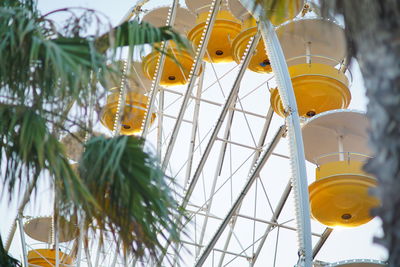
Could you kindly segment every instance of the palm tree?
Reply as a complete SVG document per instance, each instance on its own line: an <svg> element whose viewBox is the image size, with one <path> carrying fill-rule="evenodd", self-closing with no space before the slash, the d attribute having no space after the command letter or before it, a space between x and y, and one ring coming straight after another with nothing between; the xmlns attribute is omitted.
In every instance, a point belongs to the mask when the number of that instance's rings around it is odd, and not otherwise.
<svg viewBox="0 0 400 267"><path fill-rule="evenodd" d="M34 0L7 0L0 3L0 77L0 158L2 169L2 182L11 199L17 190L29 194L37 189L38 181L47 179L54 184L56 194L55 217L71 218L77 215L80 219L85 218L84 228L108 229L102 233L111 233L116 243L122 245L124 252L140 257L155 257L158 250L163 250L161 243L167 233L178 239L176 217L181 214L156 157L146 146L144 140L132 136L94 137L85 143L85 149L76 172L70 164L64 147L59 140L60 135L71 134L79 143L84 142L69 130L82 131L91 136L91 122L86 119L92 107L98 106L97 100L107 92L96 83L103 81L104 72L113 72L120 75L119 70L108 67L107 63L116 61L118 48L122 46L136 47L143 44L151 44L171 39L184 46L184 40L168 27L156 28L148 24L135 21L126 22L102 34L98 33L105 26L100 15L93 10L84 9L79 12L68 8L55 11L42 15L37 9ZM56 12L67 12L71 17L63 27L56 27L49 15ZM0 241L0 265L4 267L19 265L9 256ZM89 35L87 29L94 26L98 31Z"/></svg>
<svg viewBox="0 0 400 267"><path fill-rule="evenodd" d="M396 0L370 0L348 1L337 0L335 1L323 1L326 10L330 10L343 15L346 27L347 37L351 56L357 59L363 76L366 89L366 94L369 100L367 108L367 115L371 124L370 138L369 143L376 156L366 164L365 169L376 176L378 182L378 186L374 193L380 200L382 205L373 212L381 218L384 235L378 242L382 244L389 250L389 266L400 266L400 176L400 119L399 115L400 97L400 2Z"/></svg>
<svg viewBox="0 0 400 267"><path fill-rule="evenodd" d="M2 242L1 237L0 236L0 266L11 267L20 267L21 265L17 260L10 256L6 253Z"/></svg>
<svg viewBox="0 0 400 267"><path fill-rule="evenodd" d="M373 192L380 200L382 205L371 212L381 218L384 236L376 241L387 247L389 254L388 264L393 267L400 266L400 152L400 36L400 2L396 0L360 0L356 1L342 0L320 0L322 14L338 14L343 15L348 46L348 57L357 59L360 66L366 89L366 94L369 100L367 108L367 115L371 124L369 145L376 156L369 160L365 166L366 171L375 175L378 181L378 188ZM279 10L287 1L275 0L253 0L256 4L264 6L265 10Z"/></svg>

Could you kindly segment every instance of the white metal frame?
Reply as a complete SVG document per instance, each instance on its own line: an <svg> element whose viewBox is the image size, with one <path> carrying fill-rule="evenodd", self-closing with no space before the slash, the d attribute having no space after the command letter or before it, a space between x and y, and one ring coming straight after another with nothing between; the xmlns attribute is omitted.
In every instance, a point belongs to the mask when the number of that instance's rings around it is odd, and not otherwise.
<svg viewBox="0 0 400 267"><path fill-rule="evenodd" d="M210 15L203 33L204 37L200 43L190 75L189 80L185 94L166 88L160 88L159 84L165 60L164 53L159 59L151 90L146 117L143 123L142 137L147 137L150 132L149 127L157 96L159 101L157 136L157 151L162 161L162 168L166 171L183 121L192 124L188 157L186 163L185 180L183 185L185 194L182 199L182 207L188 209L191 219L198 215L205 217L200 233L200 237L194 242L183 240L183 244L196 247L196 267L203 266L209 256L215 251L221 253L218 265L223 267L225 254L248 260L250 266L254 266L259 256L265 242L272 230L283 228L296 231L299 239L299 258L297 266L302 267L311 267L314 259L332 232L332 228L326 228L324 232L320 234L311 232L307 185L304 154L299 121L294 94L285 59L272 25L264 17L260 22L259 31L252 41L239 66L239 71L229 94L223 104L202 98L203 86L203 75L198 75L200 68L205 69L206 65L202 61L217 13L223 0L213 0L210 9ZM280 95L287 113L286 124L280 127L268 147L264 147L273 114L271 106L265 116L248 110L244 110L238 95L241 82L252 54L262 37L267 46L268 52L277 82ZM270 219L266 220L239 213L242 202L259 177L260 172L268 160L273 155L288 159L292 162L292 179L285 188L277 205L273 211ZM249 178L227 214L222 218L211 213L212 197L217 192L216 183L223 164L228 145L234 145L249 149L253 151L251 163L252 168L249 172ZM241 253L237 253L229 250L229 245L234 233L237 218L244 218L254 222L261 222L267 225L263 234L253 245L253 252L251 256ZM264 126L260 134L258 142L251 146L230 140L231 123L236 112L264 119ZM202 206L196 206L190 202L194 190L198 183L204 167L209 158L210 153L217 140L223 142L218 154L217 164L212 181L210 196ZM198 121L201 103L206 103L221 107L220 113L215 123L197 166L193 166L196 143L199 147L203 141L197 138L198 128ZM293 227L277 222L291 192L295 197L297 227ZM165 114L164 97L165 92L182 96L178 116ZM164 155L162 155L163 139L164 134L162 126L164 121L164 117L173 118L175 122L172 132L166 139L167 145ZM222 222L208 243L204 244L208 218L218 219ZM290 157L273 152L279 141L287 133L290 145ZM92 265L88 249L82 242L84 233L82 231L78 243L78 266L80 266L81 253L82 247L86 255L88 267ZM173 25L179 0L174 0L170 10L166 25ZM190 100L195 101L195 107L191 121L183 119ZM223 249L214 247L229 224L231 224ZM114 134L118 135L121 122L121 108L115 122ZM125 99L125 84L121 83L120 109ZM13 230L6 244L6 251L10 247L17 224L14 224ZM241 0L242 4L250 10L253 6L251 0ZM262 18L263 14L259 8L251 11L255 17ZM311 235L319 237L317 244L311 249ZM112 261L112 266L119 266L117 252ZM130 52L125 68L130 70L131 54ZM226 122L222 139L217 136ZM95 267L99 263L99 249L96 253ZM165 255L161 255L158 264L163 267L163 260ZM181 246L174 247L175 254L180 251ZM169 42L164 42L161 49L166 49ZM21 242L25 244L24 235L21 231ZM16 220L20 226L22 217L18 216ZM192 94L197 81L197 88L196 95ZM27 267L26 250L24 256L24 262ZM132 266L136 266L136 260L132 258ZM128 260L124 258L124 266L128 265Z"/></svg>

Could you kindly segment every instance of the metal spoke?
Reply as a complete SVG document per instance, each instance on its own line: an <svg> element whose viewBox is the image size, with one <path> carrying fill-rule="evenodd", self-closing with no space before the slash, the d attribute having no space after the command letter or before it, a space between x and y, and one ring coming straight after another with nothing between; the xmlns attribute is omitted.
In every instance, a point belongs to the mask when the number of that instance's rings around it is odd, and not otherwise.
<svg viewBox="0 0 400 267"><path fill-rule="evenodd" d="M255 49L255 43L257 43L260 37L258 33L254 38L247 54L244 60L238 75L235 81L231 91L226 101L223 109L218 120L206 149L204 152L199 164L193 177L190 184L182 204L183 208L186 206L197 183L198 177L204 166L210 152L217 137L217 135L227 114L229 108L237 96L237 92L238 92L241 80L244 74L244 72L250 60L250 52Z"/></svg>
<svg viewBox="0 0 400 267"><path fill-rule="evenodd" d="M210 252L214 246L224 230L232 217L240 206L243 200L247 193L250 189L253 183L258 176L262 168L271 154L273 150L284 133L286 127L282 126L281 127L275 136L270 146L266 151L259 161L252 174L248 180L246 184L241 193L233 205L220 226L215 234L209 243L196 263L195 266L198 267L203 265Z"/></svg>
<svg viewBox="0 0 400 267"><path fill-rule="evenodd" d="M274 257L273 266L275 267L276 265L277 252L279 240L279 237L280 229L281 228L277 227L277 233L276 237L275 250Z"/></svg>
<svg viewBox="0 0 400 267"><path fill-rule="evenodd" d="M262 189L267 200L267 202L271 212L273 213L273 211L274 213L273 208L270 201L264 185L262 181L262 179L257 179L260 181L262 188Z"/></svg>
<svg viewBox="0 0 400 267"><path fill-rule="evenodd" d="M159 84L162 76L164 64L165 63L166 55L165 53L161 53L156 66L155 74L153 78L153 82L152 84L150 97L148 105L147 113L142 126L143 131L142 132L142 137L144 138L147 136L152 114L153 111ZM179 0L173 0L172 6L169 11L169 16L167 19L166 26L173 26L175 21ZM161 50L165 52L168 45L169 41L164 41L161 46L162 46Z"/></svg>
<svg viewBox="0 0 400 267"><path fill-rule="evenodd" d="M282 211L288 197L292 188L290 180L286 187L276 208L272 216L270 221L275 222L276 222L280 215ZM265 232L260 242L255 254L253 255L253 259L252 264L254 265L258 257L267 237L269 233L274 227L275 226L269 225L265 231Z"/></svg>
<svg viewBox="0 0 400 267"><path fill-rule="evenodd" d="M189 180L191 173L192 166L194 153L194 149L196 141L196 133L198 129L198 122L200 107L200 100L197 100L201 97L203 84L204 76L205 71L204 70L199 80L198 86L197 87L196 98L192 121L193 121L191 136L190 144L189 146L188 161L186 169L186 173L185 177L184 186L185 187ZM205 65L203 62L202 68L205 69Z"/></svg>
<svg viewBox="0 0 400 267"><path fill-rule="evenodd" d="M270 107L267 113L267 114L263 129L259 138L258 147L260 147L264 145L266 137L267 134L269 129L273 114L273 109ZM232 219L232 224L225 243L224 248L226 250L228 246L236 224L236 220L237 218L235 215ZM261 151L258 150L254 155L253 160L250 167L249 174L250 176L253 167L261 154ZM223 253L220 258L219 267L222 266L225 254ZM238 211L239 212L240 211L240 207L239 206Z"/></svg>
<svg viewBox="0 0 400 267"><path fill-rule="evenodd" d="M215 193L215 189L217 182L217 180L220 174L220 169L222 166L224 158L224 156L226 148L226 143L223 143L220 148L218 161L213 180L210 192L210 196L213 196ZM228 116L227 124L225 130L224 135L224 139L228 138L230 134L230 129L232 124L234 113L232 110L230 110ZM199 241L200 246L201 245L203 244L203 240L208 221L208 216L206 216L203 223ZM208 202L205 203L206 210L206 214L208 215L211 209L213 198L211 197Z"/></svg>
<svg viewBox="0 0 400 267"><path fill-rule="evenodd" d="M211 34L215 19L222 1L223 0L216 0L212 2L210 9L211 14L206 23L207 25L203 32L204 33L203 42L198 49L196 55L196 59L191 71L190 76L190 80L179 112L178 117L174 126L171 136L164 158L162 165L164 169L165 169L170 159L176 140L187 105L195 83L195 75L197 75L200 69L201 64L201 60L205 53L209 38Z"/></svg>
<svg viewBox="0 0 400 267"><path fill-rule="evenodd" d="M322 247L329 237L333 231L333 229L328 227L324 230L324 231L317 244L314 246L312 254L313 260L319 252Z"/></svg>

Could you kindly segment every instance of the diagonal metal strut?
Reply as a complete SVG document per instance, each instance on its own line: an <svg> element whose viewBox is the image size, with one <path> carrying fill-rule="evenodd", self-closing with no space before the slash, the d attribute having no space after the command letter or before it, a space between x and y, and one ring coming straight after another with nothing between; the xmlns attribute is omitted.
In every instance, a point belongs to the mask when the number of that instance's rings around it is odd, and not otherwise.
<svg viewBox="0 0 400 267"><path fill-rule="evenodd" d="M195 267L203 266L204 263L220 237L241 204L244 198L250 190L252 185L259 175L263 167L269 158L272 154L272 152L275 148L281 138L284 134L286 130L286 126L281 126L276 134L273 139L270 145L258 162L242 191L239 196L234 203L213 237L205 248L203 252L198 260L195 265Z"/></svg>

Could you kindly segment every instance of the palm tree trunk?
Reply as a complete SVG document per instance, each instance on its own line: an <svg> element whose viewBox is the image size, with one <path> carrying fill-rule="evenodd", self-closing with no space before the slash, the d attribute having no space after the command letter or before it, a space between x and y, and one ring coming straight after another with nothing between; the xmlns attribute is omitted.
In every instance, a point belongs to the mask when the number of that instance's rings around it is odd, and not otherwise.
<svg viewBox="0 0 400 267"><path fill-rule="evenodd" d="M400 266L400 0L359 0L355 1L343 0L337 0L336 7L343 13L349 42L353 54L358 60L365 83L366 93L369 100L367 115L371 122L370 145L374 153L375 157L366 164L365 169L377 177L379 186L374 192L382 202L382 206L372 211L381 218L384 234L383 238L379 240L389 251L389 266Z"/></svg>

